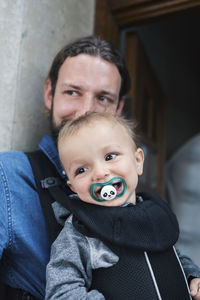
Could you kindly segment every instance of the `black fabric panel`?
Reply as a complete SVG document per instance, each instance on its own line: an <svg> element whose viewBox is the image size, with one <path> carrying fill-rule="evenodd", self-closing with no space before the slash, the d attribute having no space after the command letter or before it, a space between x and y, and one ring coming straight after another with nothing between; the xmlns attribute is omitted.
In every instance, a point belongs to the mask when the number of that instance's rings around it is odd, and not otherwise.
<svg viewBox="0 0 200 300"><path fill-rule="evenodd" d="M158 299L148 267L145 260L144 253L141 253L141 251L136 251L129 253L128 249L121 248L118 252L120 259L118 263L112 267L108 268L104 268L98 269L93 271L93 275L95 279L92 284L91 289L96 289L100 291L104 295L106 299L111 300L156 300Z"/></svg>
<svg viewBox="0 0 200 300"><path fill-rule="evenodd" d="M163 300L187 300L191 299L190 295L189 295L185 279L176 256L172 248L168 251L163 252L159 253L148 253L148 256L153 269L154 275L156 279ZM158 264L158 261L163 262Z"/></svg>

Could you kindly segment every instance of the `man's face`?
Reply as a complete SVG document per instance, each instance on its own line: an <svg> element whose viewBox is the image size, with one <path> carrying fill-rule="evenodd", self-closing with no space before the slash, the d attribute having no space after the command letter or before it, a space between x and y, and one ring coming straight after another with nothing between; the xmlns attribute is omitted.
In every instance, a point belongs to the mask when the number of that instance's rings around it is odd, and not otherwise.
<svg viewBox="0 0 200 300"><path fill-rule="evenodd" d="M119 95L121 84L121 77L118 70L115 65L108 62L98 57L91 56L86 54L81 54L74 57L68 57L64 62L59 71L54 97L52 97L51 88L51 84L48 79L45 86L45 92L44 96L45 100L45 105L51 112L51 118L53 130L57 133L61 127L62 121L76 118L90 111L105 112L109 112L120 115L123 107L124 101L119 101Z"/></svg>
<svg viewBox="0 0 200 300"><path fill-rule="evenodd" d="M75 133L63 139L58 148L59 148L60 159L69 179L68 183L71 189L76 193L77 193L82 201L107 206L118 206L123 204L128 200L130 202L135 203L135 191L138 180L138 175L142 174L144 156L143 155L142 149L136 147L126 130L119 124L115 124L105 120L96 120L89 124L83 126ZM121 197L105 202L98 202L91 197L90 192L90 188L92 184L105 183L120 177L126 182L127 188L125 192ZM119 194L123 191L124 187L119 181L114 182L114 186ZM101 191L99 188L95 193L98 199Z"/></svg>

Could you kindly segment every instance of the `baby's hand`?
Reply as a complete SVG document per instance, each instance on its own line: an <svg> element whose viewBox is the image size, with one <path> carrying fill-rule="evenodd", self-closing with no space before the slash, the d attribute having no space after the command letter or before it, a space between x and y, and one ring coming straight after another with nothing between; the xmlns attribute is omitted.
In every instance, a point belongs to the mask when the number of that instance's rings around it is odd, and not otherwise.
<svg viewBox="0 0 200 300"><path fill-rule="evenodd" d="M190 285L190 290L191 296L194 298L192 299L199 300L200 300L200 278L195 278L191 280Z"/></svg>

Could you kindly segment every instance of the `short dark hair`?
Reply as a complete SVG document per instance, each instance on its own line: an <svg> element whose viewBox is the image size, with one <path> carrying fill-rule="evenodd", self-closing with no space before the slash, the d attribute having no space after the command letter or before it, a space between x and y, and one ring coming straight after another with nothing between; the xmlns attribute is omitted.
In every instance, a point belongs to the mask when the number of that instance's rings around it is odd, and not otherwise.
<svg viewBox="0 0 200 300"><path fill-rule="evenodd" d="M97 56L115 65L117 68L121 76L121 85L119 97L119 101L124 95L126 95L130 88L130 77L125 62L120 53L110 42L104 40L97 36L89 36L87 37L81 38L67 45L60 50L54 59L50 69L47 77L51 82L52 92L52 96L54 96L56 86L59 72L60 68L66 59L68 57L72 57L76 56L80 54L87 54L93 56Z"/></svg>
<svg viewBox="0 0 200 300"><path fill-rule="evenodd" d="M87 126L92 124L97 121L103 122L104 121L109 122L113 124L118 124L122 126L125 130L132 141L137 148L140 146L140 135L138 130L138 126L137 122L132 120L128 120L126 117L122 116L113 115L112 113L108 112L89 112L85 114L80 116L76 119L73 119L69 121L64 121L58 137L58 147L63 142L61 141L67 137L72 136L75 134L86 125Z"/></svg>

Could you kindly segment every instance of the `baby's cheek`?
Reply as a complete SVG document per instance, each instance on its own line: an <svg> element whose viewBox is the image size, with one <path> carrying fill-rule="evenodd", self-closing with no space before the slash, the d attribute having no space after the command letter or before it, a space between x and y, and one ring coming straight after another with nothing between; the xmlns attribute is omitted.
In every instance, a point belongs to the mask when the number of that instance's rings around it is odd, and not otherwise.
<svg viewBox="0 0 200 300"><path fill-rule="evenodd" d="M79 197L82 201L90 203L93 203L94 201L91 196L89 192L89 187L88 189L83 187L82 189L79 189L80 193L79 192Z"/></svg>

